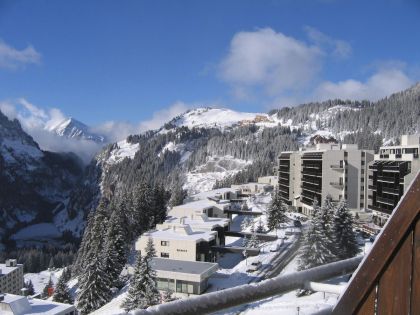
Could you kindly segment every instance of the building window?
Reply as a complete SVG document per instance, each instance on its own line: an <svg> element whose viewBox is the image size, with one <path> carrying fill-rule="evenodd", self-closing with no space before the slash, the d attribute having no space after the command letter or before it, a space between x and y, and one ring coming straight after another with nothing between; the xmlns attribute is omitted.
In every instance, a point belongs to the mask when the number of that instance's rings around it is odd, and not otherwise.
<svg viewBox="0 0 420 315"><path fill-rule="evenodd" d="M361 153L362 158L363 157L365 157L365 152L363 150Z"/></svg>
<svg viewBox="0 0 420 315"><path fill-rule="evenodd" d="M169 258L169 253L161 252L161 257L164 258Z"/></svg>
<svg viewBox="0 0 420 315"><path fill-rule="evenodd" d="M169 241L161 241L161 246L169 246Z"/></svg>

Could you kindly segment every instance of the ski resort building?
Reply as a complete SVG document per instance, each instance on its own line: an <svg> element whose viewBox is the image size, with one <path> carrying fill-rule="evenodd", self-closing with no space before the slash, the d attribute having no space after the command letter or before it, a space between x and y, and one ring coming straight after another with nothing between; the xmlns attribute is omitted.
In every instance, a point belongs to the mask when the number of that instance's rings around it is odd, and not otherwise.
<svg viewBox="0 0 420 315"><path fill-rule="evenodd" d="M372 210L374 222L382 227L416 175L420 167L419 153L420 147L420 134L414 135L403 135L401 138L401 144L396 146L385 146L380 148L379 153L374 156L374 161L369 164L368 179L368 209Z"/></svg>
<svg viewBox="0 0 420 315"><path fill-rule="evenodd" d="M13 294L20 294L21 290L24 286L24 282L23 265L21 264L17 264L17 259L8 259L4 264L0 264L0 292L8 293Z"/></svg>
<svg viewBox="0 0 420 315"><path fill-rule="evenodd" d="M218 231L212 231L198 230L194 231L191 226L185 223L185 218L181 218L179 223L173 222L161 225L157 229L143 234L137 241L135 245L135 249L141 252L144 252L149 238L152 239L157 253L157 257L188 261L205 261L209 262L215 260L215 256L211 251L211 246L216 246L218 241Z"/></svg>
<svg viewBox="0 0 420 315"><path fill-rule="evenodd" d="M330 144L320 143L313 147L303 148L298 151L294 151L282 152L279 157L278 175L279 191L282 200L288 205L308 215L312 214L314 199L320 205L329 194L335 202L345 199L350 210L359 211L366 208L367 192L367 175L368 165L373 159L373 151L369 150L358 150L357 145L343 144Z"/></svg>
<svg viewBox="0 0 420 315"><path fill-rule="evenodd" d="M76 308L72 305L60 303L44 300L27 297L11 294L0 294L0 315L22 315L26 314L37 315L78 315Z"/></svg>

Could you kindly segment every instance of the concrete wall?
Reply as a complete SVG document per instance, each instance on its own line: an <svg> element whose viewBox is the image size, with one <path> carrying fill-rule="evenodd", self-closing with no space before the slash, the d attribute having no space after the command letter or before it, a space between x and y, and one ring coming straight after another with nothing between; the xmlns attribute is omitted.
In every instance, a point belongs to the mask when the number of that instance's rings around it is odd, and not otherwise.
<svg viewBox="0 0 420 315"><path fill-rule="evenodd" d="M155 247L157 253L157 257L161 258L161 253L169 253L169 259L192 261L196 261L196 240L175 240L159 238L153 238L153 243ZM142 236L137 241L135 245L135 249L144 253L148 240L149 236ZM168 241L170 246L163 246L161 241Z"/></svg>

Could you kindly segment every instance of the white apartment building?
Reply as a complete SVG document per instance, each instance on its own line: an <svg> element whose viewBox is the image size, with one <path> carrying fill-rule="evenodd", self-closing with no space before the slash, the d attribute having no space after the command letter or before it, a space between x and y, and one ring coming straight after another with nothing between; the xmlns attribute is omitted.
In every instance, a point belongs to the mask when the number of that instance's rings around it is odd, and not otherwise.
<svg viewBox="0 0 420 315"><path fill-rule="evenodd" d="M368 191L368 209L372 210L374 222L382 227L416 175L420 168L420 161L419 157L420 145L420 134L402 135L400 145L381 147L378 154L375 154L374 161L369 164Z"/></svg>
<svg viewBox="0 0 420 315"><path fill-rule="evenodd" d="M162 258L168 258L176 260L193 261L214 261L214 256L210 249L213 246L217 246L216 241L218 233L217 231L193 231L190 225L184 223L185 218L181 218L179 223L172 222L161 225L158 229L144 233L137 241L135 245L135 249L141 252L145 251L149 237L152 239L157 253L157 257Z"/></svg>
<svg viewBox="0 0 420 315"><path fill-rule="evenodd" d="M77 309L72 305L66 304L50 301L38 299L11 294L0 294L0 315L23 315L27 314L34 315L77 315Z"/></svg>
<svg viewBox="0 0 420 315"><path fill-rule="evenodd" d="M0 264L0 292L7 293L16 294L20 294L21 290L24 286L24 282L23 265L21 264L17 264L17 260L13 259L8 259L4 264Z"/></svg>
<svg viewBox="0 0 420 315"><path fill-rule="evenodd" d="M357 145L347 144L328 144L320 143L313 147L302 148L298 151L294 151L282 152L279 157L278 172L279 192L282 199L285 203L303 213L308 215L312 214L314 199L321 205L328 195L336 202L345 199L350 210L359 211L366 208L367 192L367 173L368 165L373 159L373 150L358 150Z"/></svg>

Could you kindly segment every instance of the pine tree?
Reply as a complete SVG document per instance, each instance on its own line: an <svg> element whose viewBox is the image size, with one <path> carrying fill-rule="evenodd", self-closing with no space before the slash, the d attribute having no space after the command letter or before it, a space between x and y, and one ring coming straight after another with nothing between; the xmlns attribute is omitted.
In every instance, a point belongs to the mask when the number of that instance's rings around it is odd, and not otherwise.
<svg viewBox="0 0 420 315"><path fill-rule="evenodd" d="M333 253L330 249L330 241L326 237L324 233L320 210L316 203L314 203L314 211L312 219L310 223L304 234L303 245L300 253L299 260L299 270L302 270L311 268L334 261L335 257Z"/></svg>
<svg viewBox="0 0 420 315"><path fill-rule="evenodd" d="M70 294L69 289L66 282L66 276L64 272L63 270L63 272L57 283L53 297L53 301L61 303L72 304L74 302Z"/></svg>
<svg viewBox="0 0 420 315"><path fill-rule="evenodd" d="M45 297L49 297L50 295L51 290L54 288L53 281L52 283L51 275L48 282L46 285L43 290L43 296Z"/></svg>
<svg viewBox="0 0 420 315"><path fill-rule="evenodd" d="M339 205L335 214L333 218L333 238L335 242L337 250L336 249L336 254L339 259L345 259L353 257L359 252L358 244L357 244L355 232L353 230L353 218L348 209L345 201L341 201Z"/></svg>
<svg viewBox="0 0 420 315"><path fill-rule="evenodd" d="M65 282L68 282L71 278L72 274L71 273L71 268L65 267L63 270L61 277L63 277Z"/></svg>
<svg viewBox="0 0 420 315"><path fill-rule="evenodd" d="M35 294L34 288L33 284L31 280L29 280L29 281L25 283L25 286L28 291L27 292L28 295L31 296Z"/></svg>
<svg viewBox="0 0 420 315"><path fill-rule="evenodd" d="M271 202L268 208L267 212L267 226L269 230L277 229L281 227L281 224L285 223L289 220L288 219L286 215L287 209L285 205L281 199L280 196L278 189L276 189Z"/></svg>
<svg viewBox="0 0 420 315"><path fill-rule="evenodd" d="M88 314L93 311L101 307L110 301L111 297L110 285L101 259L95 256L90 261L81 277L79 277L79 289L77 297L77 307L82 315Z"/></svg>
<svg viewBox="0 0 420 315"><path fill-rule="evenodd" d="M263 233L265 229L264 230L264 226L262 222L261 217L258 222L257 228L256 231L258 233Z"/></svg>
<svg viewBox="0 0 420 315"><path fill-rule="evenodd" d="M326 239L325 240L331 252L335 253L336 251L337 245L334 241L333 236L333 219L336 208L334 204L332 202L332 197L328 194L320 210L320 217L322 229Z"/></svg>
<svg viewBox="0 0 420 315"><path fill-rule="evenodd" d="M252 233L250 238L247 244L247 247L252 248L257 248L259 244L259 242L257 238L256 233L254 226L252 224L250 232Z"/></svg>
<svg viewBox="0 0 420 315"><path fill-rule="evenodd" d="M169 201L169 205L171 208L175 206L177 206L183 204L184 200L187 195L187 191L182 188L182 183L178 181L174 183L171 190L171 196Z"/></svg>
<svg viewBox="0 0 420 315"><path fill-rule="evenodd" d="M108 224L104 252L105 273L110 277L111 286L115 286L121 272L122 271L127 260L128 251L127 244L127 225L128 223L124 212L122 212L120 207L111 207L113 211Z"/></svg>
<svg viewBox="0 0 420 315"><path fill-rule="evenodd" d="M157 289L156 278L156 272L151 267L152 258L156 255L156 252L153 245L153 241L149 238L146 248L146 252L144 258L139 253L133 275L131 280L127 298L123 302L122 306L127 312L136 309L143 309L159 303L160 299L160 295Z"/></svg>

